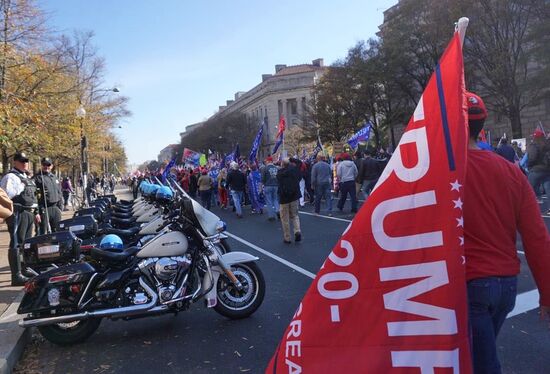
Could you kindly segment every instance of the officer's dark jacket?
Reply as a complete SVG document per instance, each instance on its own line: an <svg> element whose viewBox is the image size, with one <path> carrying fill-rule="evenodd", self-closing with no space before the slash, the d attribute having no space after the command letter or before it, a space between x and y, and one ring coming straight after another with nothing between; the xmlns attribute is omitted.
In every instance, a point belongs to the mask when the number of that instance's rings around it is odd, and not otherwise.
<svg viewBox="0 0 550 374"><path fill-rule="evenodd" d="M48 206L59 204L60 201L62 201L62 196L61 187L59 182L55 175L51 173L41 173L36 174L34 178L40 199L40 205L42 206L44 202L43 195L45 191L46 202Z"/></svg>

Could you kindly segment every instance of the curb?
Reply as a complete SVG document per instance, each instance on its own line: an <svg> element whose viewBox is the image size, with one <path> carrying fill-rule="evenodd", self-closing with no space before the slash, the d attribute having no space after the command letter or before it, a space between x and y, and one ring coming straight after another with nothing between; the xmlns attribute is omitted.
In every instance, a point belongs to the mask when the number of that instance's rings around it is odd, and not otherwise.
<svg viewBox="0 0 550 374"><path fill-rule="evenodd" d="M0 374L7 374L11 373L14 367L21 356L27 344L30 342L32 335L31 329L24 329L18 326L18 321L23 317L17 314L17 309L23 296L22 291L14 301L0 317Z"/></svg>

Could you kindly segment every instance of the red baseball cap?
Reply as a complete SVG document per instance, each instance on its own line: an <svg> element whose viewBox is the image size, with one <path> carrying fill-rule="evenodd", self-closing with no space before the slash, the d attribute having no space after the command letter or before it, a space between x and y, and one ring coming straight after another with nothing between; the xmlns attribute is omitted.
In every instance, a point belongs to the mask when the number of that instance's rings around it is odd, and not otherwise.
<svg viewBox="0 0 550 374"><path fill-rule="evenodd" d="M534 132L532 136L534 137L532 138L543 138L545 136L543 131L542 130L537 128Z"/></svg>
<svg viewBox="0 0 550 374"><path fill-rule="evenodd" d="M484 103L482 99L477 95L471 92L466 91L466 97L468 109L468 120L483 120L487 118L487 111Z"/></svg>

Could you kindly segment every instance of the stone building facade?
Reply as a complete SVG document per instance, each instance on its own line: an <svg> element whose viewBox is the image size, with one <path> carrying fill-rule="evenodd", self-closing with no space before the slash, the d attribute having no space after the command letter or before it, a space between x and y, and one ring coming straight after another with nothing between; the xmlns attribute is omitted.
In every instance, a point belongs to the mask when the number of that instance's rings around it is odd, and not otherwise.
<svg viewBox="0 0 550 374"><path fill-rule="evenodd" d="M275 74L262 74L262 82L247 92L237 92L232 100L228 100L224 106L220 106L218 112L211 117L211 119L230 114L237 111L247 115L249 119L265 126L262 144L259 154L260 158L266 157L271 151L274 144L280 118L284 116L288 128L305 120L307 107L312 97L312 89L326 70L322 59L316 59L310 64L304 64L291 66L283 65L275 65Z"/></svg>
<svg viewBox="0 0 550 374"><path fill-rule="evenodd" d="M177 145L175 144L170 144L162 149L157 157L157 161L160 163L167 162L171 160L174 156L174 153L176 149Z"/></svg>

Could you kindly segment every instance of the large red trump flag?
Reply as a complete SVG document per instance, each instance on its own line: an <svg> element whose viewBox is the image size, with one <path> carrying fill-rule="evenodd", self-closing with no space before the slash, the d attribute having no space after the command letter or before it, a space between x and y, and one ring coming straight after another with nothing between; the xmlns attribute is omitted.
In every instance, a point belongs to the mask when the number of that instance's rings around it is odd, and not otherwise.
<svg viewBox="0 0 550 374"><path fill-rule="evenodd" d="M467 306L463 249L463 223L462 208L467 142L467 114L465 105L462 50L459 36L456 32L428 84L393 155L369 198L329 255L295 313L265 373L433 373L439 370L446 373L471 373L467 320Z"/></svg>

